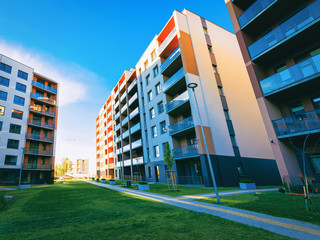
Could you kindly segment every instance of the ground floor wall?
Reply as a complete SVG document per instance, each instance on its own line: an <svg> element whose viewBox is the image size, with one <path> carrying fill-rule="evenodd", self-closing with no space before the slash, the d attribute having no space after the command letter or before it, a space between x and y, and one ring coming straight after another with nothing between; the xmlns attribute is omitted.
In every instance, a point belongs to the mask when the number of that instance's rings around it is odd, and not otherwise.
<svg viewBox="0 0 320 240"><path fill-rule="evenodd" d="M23 170L22 173L22 184L53 184L54 182L54 172L52 171L39 171L35 170L33 171Z"/></svg>
<svg viewBox="0 0 320 240"><path fill-rule="evenodd" d="M3 185L9 185L18 184L19 180L19 169L12 169L6 168L4 169L0 169L0 184Z"/></svg>

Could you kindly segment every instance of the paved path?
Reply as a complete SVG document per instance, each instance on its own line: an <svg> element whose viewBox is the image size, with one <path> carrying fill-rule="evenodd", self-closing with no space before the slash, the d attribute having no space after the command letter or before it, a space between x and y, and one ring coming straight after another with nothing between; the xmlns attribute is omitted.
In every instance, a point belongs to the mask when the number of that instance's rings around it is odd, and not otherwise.
<svg viewBox="0 0 320 240"><path fill-rule="evenodd" d="M17 188L1 187L0 186L0 191L14 190L17 190Z"/></svg>
<svg viewBox="0 0 320 240"><path fill-rule="evenodd" d="M184 197L173 197L130 189L112 185L86 181L89 183L99 186L148 199L164 203L186 209L209 214L227 219L244 224L267 230L276 233L293 238L305 240L320 240L320 226L315 225L308 223L289 219L281 218L259 213L213 204L205 203L194 201L195 198L203 198L203 196L212 196L213 194L196 195L199 197L182 196ZM251 192L256 192L271 191L268 189L259 189L252 191L234 191L221 193L221 196L225 195L240 194Z"/></svg>

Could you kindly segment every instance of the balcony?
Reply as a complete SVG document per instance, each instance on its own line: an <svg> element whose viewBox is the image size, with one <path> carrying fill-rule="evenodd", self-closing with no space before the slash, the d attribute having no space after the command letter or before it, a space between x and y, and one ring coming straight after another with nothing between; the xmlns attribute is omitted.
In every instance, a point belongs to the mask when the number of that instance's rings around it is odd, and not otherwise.
<svg viewBox="0 0 320 240"><path fill-rule="evenodd" d="M110 111L107 116L108 119L110 119L112 115L112 111Z"/></svg>
<svg viewBox="0 0 320 240"><path fill-rule="evenodd" d="M142 140L140 139L132 143L132 149L139 148L137 147L142 147Z"/></svg>
<svg viewBox="0 0 320 240"><path fill-rule="evenodd" d="M121 136L117 136L119 137L116 137L115 142L117 142L121 141Z"/></svg>
<svg viewBox="0 0 320 240"><path fill-rule="evenodd" d="M164 41L163 41L158 49L158 55L162 55L161 54L163 51L167 46L173 39L177 34L176 28L173 28L169 34Z"/></svg>
<svg viewBox="0 0 320 240"><path fill-rule="evenodd" d="M30 119L28 120L28 124L36 126L45 128L54 129L54 124L47 123L45 122L41 122L40 120L36 120Z"/></svg>
<svg viewBox="0 0 320 240"><path fill-rule="evenodd" d="M115 109L119 106L120 102L118 101L117 100L114 106L114 110Z"/></svg>
<svg viewBox="0 0 320 240"><path fill-rule="evenodd" d="M194 126L194 124L192 116L189 117L173 124L169 126L169 133L171 136L174 135L181 133L182 133L193 128Z"/></svg>
<svg viewBox="0 0 320 240"><path fill-rule="evenodd" d="M258 40L248 47L249 52L252 60L256 59L260 56L271 50L302 32L319 21L320 13L319 8L320 10L320 2L316 1L293 16L273 30Z"/></svg>
<svg viewBox="0 0 320 240"><path fill-rule="evenodd" d="M108 143L108 148L114 147L113 146L113 141L112 141Z"/></svg>
<svg viewBox="0 0 320 240"><path fill-rule="evenodd" d="M120 85L120 92L126 84L126 81L122 81L124 82Z"/></svg>
<svg viewBox="0 0 320 240"><path fill-rule="evenodd" d="M119 117L120 116L120 112L119 112L115 115L115 119L116 121Z"/></svg>
<svg viewBox="0 0 320 240"><path fill-rule="evenodd" d="M130 151L130 144L127 145L123 147L123 152L127 152Z"/></svg>
<svg viewBox="0 0 320 240"><path fill-rule="evenodd" d="M125 126L128 122L128 118L129 120L128 116L122 120L122 126Z"/></svg>
<svg viewBox="0 0 320 240"><path fill-rule="evenodd" d="M281 72L275 74L261 81L260 82L261 88L264 96L268 96L283 90L311 80L316 78L320 76L320 53L295 65Z"/></svg>
<svg viewBox="0 0 320 240"><path fill-rule="evenodd" d="M30 94L31 98L47 103L52 105L56 105L56 100L48 98L49 97L44 97L43 95L36 93L32 93Z"/></svg>
<svg viewBox="0 0 320 240"><path fill-rule="evenodd" d="M108 158L113 158L114 156L114 152L110 152L108 155Z"/></svg>
<svg viewBox="0 0 320 240"><path fill-rule="evenodd" d="M34 148L27 148L24 150L24 154L35 155L48 156L52 156L53 154L53 150L41 150Z"/></svg>
<svg viewBox="0 0 320 240"><path fill-rule="evenodd" d="M32 105L29 107L30 111L33 111L37 113L46 115L51 117L55 117L55 112L53 111L45 110L43 107L39 106Z"/></svg>
<svg viewBox="0 0 320 240"><path fill-rule="evenodd" d="M263 12L271 6L276 2L279 0L258 0L250 6L245 12L238 17L239 24L241 28L243 28L247 25Z"/></svg>
<svg viewBox="0 0 320 240"><path fill-rule="evenodd" d="M110 101L107 106L107 110L108 109L111 107L112 101Z"/></svg>
<svg viewBox="0 0 320 240"><path fill-rule="evenodd" d="M129 106L136 100L138 99L138 93L136 93L130 98L129 102Z"/></svg>
<svg viewBox="0 0 320 240"><path fill-rule="evenodd" d="M128 89L128 93L130 93L130 92L133 88L134 87L137 85L137 80L136 79L129 85Z"/></svg>
<svg viewBox="0 0 320 240"><path fill-rule="evenodd" d="M166 92L177 83L185 76L184 71L184 69L182 68L179 70L165 82L162 86L163 93L164 92Z"/></svg>
<svg viewBox="0 0 320 240"><path fill-rule="evenodd" d="M118 149L116 149L116 153L117 155L122 153L122 149L120 148Z"/></svg>
<svg viewBox="0 0 320 240"><path fill-rule="evenodd" d="M112 126L112 122L111 121L107 124L107 128L110 128Z"/></svg>
<svg viewBox="0 0 320 240"><path fill-rule="evenodd" d="M144 163L142 155L141 157L137 157L132 159L133 163L133 165L143 164Z"/></svg>
<svg viewBox="0 0 320 240"><path fill-rule="evenodd" d="M177 63L175 67L177 67L179 64L179 69L181 64L182 66L181 57L181 52L179 47L175 49L171 54L160 66L160 70L161 74L166 75L171 75L171 71L169 71L169 66L174 63ZM175 62L179 57L180 61Z"/></svg>
<svg viewBox="0 0 320 240"><path fill-rule="evenodd" d="M132 134L140 130L141 128L141 123L137 123L137 124L133 126L130 130L131 134Z"/></svg>
<svg viewBox="0 0 320 240"><path fill-rule="evenodd" d="M54 138L55 137L41 135L39 134L31 133L27 133L26 136L27 139L42 141L49 142L53 142Z"/></svg>
<svg viewBox="0 0 320 240"><path fill-rule="evenodd" d="M166 113L169 113L176 109L178 109L183 106L183 105L189 101L189 96L188 91L186 91L168 103L166 105Z"/></svg>
<svg viewBox="0 0 320 240"><path fill-rule="evenodd" d="M130 116L130 119L133 119L138 113L139 115L139 107L138 107L132 111L129 116Z"/></svg>
<svg viewBox="0 0 320 240"><path fill-rule="evenodd" d="M110 131L107 136L109 138L113 136L113 131Z"/></svg>
<svg viewBox="0 0 320 240"><path fill-rule="evenodd" d="M188 146L182 147L180 148L172 149L173 157L174 155L175 159L182 159L187 158L196 157L200 156L198 149L198 145L190 145Z"/></svg>
<svg viewBox="0 0 320 240"><path fill-rule="evenodd" d="M51 164L42 164L30 163L26 163L28 164L23 164L23 168L26 169L44 170L52 170L53 168Z"/></svg>
<svg viewBox="0 0 320 240"><path fill-rule="evenodd" d="M129 130L126 131L122 134L123 138L124 139L128 137L129 135Z"/></svg>
<svg viewBox="0 0 320 240"><path fill-rule="evenodd" d="M126 93L125 91L121 96L120 99L121 104L122 103L124 99L125 99L127 94Z"/></svg>
<svg viewBox="0 0 320 240"><path fill-rule="evenodd" d="M293 116L283 118L276 120L273 121L274 128L279 139L284 138L303 135L313 133L320 132L320 109L317 109L313 111L306 112L298 118L296 118Z"/></svg>
<svg viewBox="0 0 320 240"><path fill-rule="evenodd" d="M36 81L32 81L32 85L37 87L51 92L57 94L57 89L55 89L44 84Z"/></svg>
<svg viewBox="0 0 320 240"><path fill-rule="evenodd" d="M120 111L122 115L125 111L126 109L127 111L127 104L126 104L121 108L121 111Z"/></svg>

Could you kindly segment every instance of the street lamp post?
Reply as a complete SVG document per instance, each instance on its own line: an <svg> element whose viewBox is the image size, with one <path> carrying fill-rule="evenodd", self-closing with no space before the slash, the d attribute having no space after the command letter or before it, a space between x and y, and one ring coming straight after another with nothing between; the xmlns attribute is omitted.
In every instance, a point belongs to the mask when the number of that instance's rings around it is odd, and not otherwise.
<svg viewBox="0 0 320 240"><path fill-rule="evenodd" d="M193 92L193 94L195 101L198 115L200 123L200 125L205 146L207 157L208 162L214 186L217 200L217 203L221 203L218 191L214 174L212 164L211 162L209 153L206 139L202 123L200 112L197 100L195 93L195 91L194 89L199 85L196 83L189 83L188 86L188 88L191 88Z"/></svg>

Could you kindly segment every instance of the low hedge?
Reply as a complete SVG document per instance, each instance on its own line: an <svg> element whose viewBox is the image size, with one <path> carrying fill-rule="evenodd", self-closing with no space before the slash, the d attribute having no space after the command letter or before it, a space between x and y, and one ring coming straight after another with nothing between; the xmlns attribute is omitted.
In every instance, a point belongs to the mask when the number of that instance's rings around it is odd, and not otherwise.
<svg viewBox="0 0 320 240"><path fill-rule="evenodd" d="M240 183L254 183L254 181L250 179L242 179L241 178Z"/></svg>

